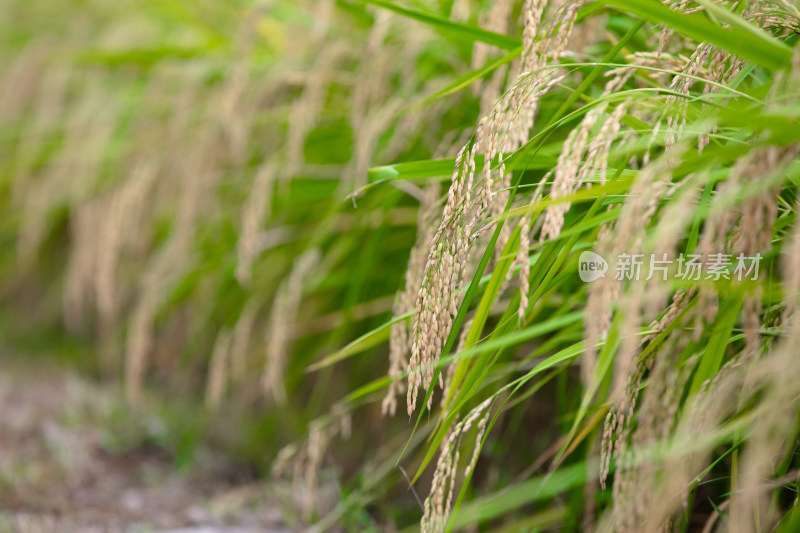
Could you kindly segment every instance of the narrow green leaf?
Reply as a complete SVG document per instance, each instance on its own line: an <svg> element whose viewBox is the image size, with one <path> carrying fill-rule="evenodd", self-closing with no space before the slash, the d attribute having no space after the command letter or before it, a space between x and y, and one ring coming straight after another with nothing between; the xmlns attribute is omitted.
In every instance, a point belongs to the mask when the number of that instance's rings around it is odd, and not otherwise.
<svg viewBox="0 0 800 533"><path fill-rule="evenodd" d="M502 66L519 57L522 51L521 45L498 58L486 64L482 67L458 77L452 84L438 91L423 101L420 105L426 104L432 101L457 92L467 87Z"/></svg>
<svg viewBox="0 0 800 533"><path fill-rule="evenodd" d="M489 312L497 297L508 272L513 263L513 254L516 254L519 244L520 229L517 227L502 252L504 259L500 261L495 269L477 308L465 341L465 347L470 347L477 342L488 318ZM452 380L448 396L445 401L445 405L450 405L454 392L460 389L460 384L469 366L469 360L458 361Z"/></svg>
<svg viewBox="0 0 800 533"><path fill-rule="evenodd" d="M743 296L739 291L728 296L720 302L719 307L720 311L717 316L707 346L701 357L690 388L690 395L696 394L701 388L704 382L712 378L722 366L725 350L730 341L730 336L742 304Z"/></svg>
<svg viewBox="0 0 800 533"><path fill-rule="evenodd" d="M315 363L308 366L307 371L312 372L327 367L382 343L389 338L392 325L400 321L410 319L411 311L402 315L396 316L391 320L366 333L348 344L339 350Z"/></svg>
<svg viewBox="0 0 800 533"><path fill-rule="evenodd" d="M776 70L790 64L792 52L788 46L755 27L737 15L723 8L713 10L714 14L726 21L730 26L724 27L711 20L703 13L684 14L673 10L660 2L652 0L604 0L621 10L629 12L647 19L654 23L665 24L686 35L700 42L706 41L719 46L741 57L771 70ZM728 12L721 16L720 10ZM745 27L748 31L740 31Z"/></svg>
<svg viewBox="0 0 800 533"><path fill-rule="evenodd" d="M456 163L454 158L442 158L444 159L423 160L380 166L369 169L369 176L370 182L383 182L398 179L411 180L438 177L451 177ZM557 157L544 150L540 150L540 152L524 162L518 159L516 165L507 165L507 170L536 169L548 169L553 167L557 161ZM476 154L475 159L476 168L482 167L484 158L482 154Z"/></svg>
<svg viewBox="0 0 800 533"><path fill-rule="evenodd" d="M504 489L493 494L476 499L463 506L455 519L454 525L458 528L480 523L501 516L531 503L551 498L569 489L584 484L587 480L588 465L584 463L578 463L564 467L549 475L538 476L520 483L513 487Z"/></svg>
<svg viewBox="0 0 800 533"><path fill-rule="evenodd" d="M361 0L362 2L386 9L401 15L424 23L438 30L446 31L458 36L463 39L472 42L477 41L496 46L506 50L513 50L521 45L521 41L513 37L492 32L470 25L452 21L432 13L406 8L384 0Z"/></svg>
<svg viewBox="0 0 800 533"><path fill-rule="evenodd" d="M603 67L598 65L588 74L575 91L571 93L567 100L563 102L554 115L550 122L551 124L560 119L563 115L578 98L583 95L595 80L600 76ZM605 56L602 60L602 63L610 63L628 43L642 27L645 24L643 20L636 23Z"/></svg>

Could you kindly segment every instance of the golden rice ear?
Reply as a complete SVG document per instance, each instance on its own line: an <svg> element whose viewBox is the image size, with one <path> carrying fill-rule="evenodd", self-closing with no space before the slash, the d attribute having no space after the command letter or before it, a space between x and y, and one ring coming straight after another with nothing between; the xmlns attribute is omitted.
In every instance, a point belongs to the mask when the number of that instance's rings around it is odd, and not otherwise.
<svg viewBox="0 0 800 533"><path fill-rule="evenodd" d="M787 312L783 326L784 337L773 342L754 360L752 354L744 353L745 357L750 357L750 365L741 365L743 393L749 395L759 394L759 416L755 417L750 428L750 436L742 454L738 476L731 484L736 488L730 500L731 521L739 520L739 531L755 531L771 527L780 519L781 511L775 507L775 500L769 497L771 489L796 478L796 472L790 472L783 477L773 481L783 458L798 429L795 410L785 408L795 403L800 392L795 348L800 340L800 322L796 318L795 310L800 298L800 224L794 223L784 241L784 247L782 251L784 308Z"/></svg>
<svg viewBox="0 0 800 533"><path fill-rule="evenodd" d="M796 377L788 377L790 364L786 362L798 330L790 327L787 339L762 355L758 361L750 365L742 365L741 360L754 357L750 339L740 358L734 358L711 380L705 383L680 421L674 438L694 439L711 429L722 425L750 395L768 391L761 398L759 407L765 415L754 418L752 441L744 449L740 477L734 482L736 488L730 502L723 502L742 531L753 531L773 525L779 514L771 505L764 489L764 480L770 478L785 446L785 429L792 426L795 417L779 407L798 394ZM639 530L643 524L652 532L660 524L665 524L685 505L688 492L700 479L691 477L704 464L713 444L709 443L674 460L637 460L632 448L646 449L647 444L665 440L674 432L663 422L676 420L676 407L680 402L670 394L684 389L686 375L676 382L677 368L667 356L681 351L662 349L642 394L635 430L631 433L630 417L619 418L614 410L609 416L603 434L603 465L607 465L612 436L616 433L615 449L621 450L615 475L613 504L617 527L620 531ZM772 218L757 214L766 212L754 208L769 202L756 195L753 200L745 200L743 220L749 220L746 227L742 222L741 231L733 233L732 250L754 250L770 244ZM745 301L744 326L758 329L760 320L756 309L749 309ZM791 265L795 254L796 228L793 228L785 255L786 265ZM688 295L677 296L661 322L671 320ZM733 184L746 175L747 161L742 161L730 176ZM640 372L632 383L638 392L641 378ZM763 158L761 168L775 169ZM607 475L607 466L601 466L601 480ZM714 235L716 225L706 232ZM674 377L664 382L663 377L670 375ZM755 299L751 305L761 305ZM765 224L769 226L769 231L763 230ZM789 287L797 284L790 281Z"/></svg>
<svg viewBox="0 0 800 533"><path fill-rule="evenodd" d="M687 368L677 364L681 351L690 343L686 335L671 334L662 348L648 359L646 391L641 394L639 410L636 414L635 429L632 429L634 406L628 407L630 416L626 430L631 447L643 450L651 449L659 443L667 442L675 430L676 421L680 419L679 412L681 408L680 397L691 375ZM690 469L676 468L669 459L644 462L633 453L626 459L621 459L621 464L631 468L620 475L632 479L629 489L638 490L649 483L664 488L663 492L648 490L649 494L634 496L639 502L638 524L647 523L649 531L657 531L662 524L666 529L672 520L676 518L676 513L686 507L691 488ZM640 373L635 391L631 391L634 403L643 379ZM626 498L621 498L622 507L615 510L615 516L625 515L624 505ZM642 514L644 508L652 510L655 517L651 524L646 511ZM627 459L637 461L638 464L626 463ZM650 499L653 494L659 495Z"/></svg>
<svg viewBox="0 0 800 533"><path fill-rule="evenodd" d="M477 461L491 412L491 408L494 398L490 397L471 410L463 420L452 425L443 439L439 449L439 455L433 477L430 492L424 503L424 512L421 522L421 531L428 533L440 533L444 531L450 517L455 489L457 483L461 443L462 437L470 430L473 425L477 426L476 437L471 458L466 467L464 473L465 478L471 474Z"/></svg>
<svg viewBox="0 0 800 533"><path fill-rule="evenodd" d="M220 406L227 391L231 372L231 351L232 331L224 327L218 334L214 344L210 358L207 379L205 395L205 403L207 408L212 411L216 411Z"/></svg>
<svg viewBox="0 0 800 533"><path fill-rule="evenodd" d="M607 334L612 322L612 303L619 299L620 311L623 315L620 352L615 360L615 375L611 398L618 400L624 392L624 384L638 349L640 340L636 333L645 303L644 293L647 283L633 283L626 292L622 292L623 287L616 275L608 275L589 285L586 318L586 351L583 364L583 376L587 383L592 383L596 354L596 346ZM602 257L614 258L631 250L641 250L649 223L655 214L663 195L667 193L675 162L682 156L682 150L675 149L643 168L637 175L631 187L629 199L625 204L613 230L607 230L595 248Z"/></svg>
<svg viewBox="0 0 800 533"><path fill-rule="evenodd" d="M418 233L416 241L410 253L409 261L405 276L405 286L396 294L393 306L393 316L401 316L414 310L416 297L421 285L429 243L435 232L440 189L439 184L430 184L425 190L419 206L417 223ZM404 393L403 374L408 368L408 356L411 346L409 334L410 326L404 319L393 324L390 332L389 355L389 369L388 374L392 381L382 402L382 415L395 416L397 402L396 395Z"/></svg>
<svg viewBox="0 0 800 533"><path fill-rule="evenodd" d="M249 359L251 338L259 309L259 302L255 299L251 299L245 305L232 331L230 362L230 376L232 383L240 384L246 377L248 368L252 365Z"/></svg>
<svg viewBox="0 0 800 533"><path fill-rule="evenodd" d="M460 298L458 289L469 273L466 269L472 246L487 218L501 213L507 201L511 175L505 169L504 154L514 151L527 141L532 126L538 100L563 78L555 69L540 69L535 73L525 72L481 120L476 130L474 143L465 145L457 157L448 197L439 227L430 244L429 253L413 319L412 347L408 370L407 406L409 415L415 410L419 387L429 388L436 362L450 331ZM527 1L524 7L526 29L523 47L522 65L532 68L551 64L558 60L572 29L580 2L573 2L554 12L541 39L532 39L537 29L528 25L539 25L544 3ZM475 196L476 155L483 154L482 178ZM508 229L498 239L497 251L501 251L510 233ZM495 159L499 161L497 170L492 166Z"/></svg>
<svg viewBox="0 0 800 533"><path fill-rule="evenodd" d="M146 160L136 166L127 180L111 193L105 204L105 212L99 225L101 235L98 252L95 283L95 290L97 297L97 307L101 325L105 335L110 335L116 326L120 309L128 296L119 282L123 255L129 255L135 245L136 233L132 228L141 223L147 214L147 203L154 191L158 175L158 168L154 161Z"/></svg>
<svg viewBox="0 0 800 533"><path fill-rule="evenodd" d="M587 178L598 179L601 184L605 183L610 148L619 133L622 119L627 112L629 102L623 101L604 119L609 104L604 103L593 108L586 114L577 128L571 130L563 145L554 173L554 178L550 193L552 200L569 196L579 189ZM570 208L570 202L561 202L546 208L540 241L550 240L558 237L564 225L564 217ZM632 75L633 71L618 71L606 84L601 98L619 90ZM602 124L595 136L590 136L597 123Z"/></svg>
<svg viewBox="0 0 800 533"><path fill-rule="evenodd" d="M284 374L292 339L294 328L303 294L304 283L318 263L321 257L321 251L316 248L311 248L295 259L288 277L279 287L271 310L269 326L265 338L265 355L264 368L261 381L263 392L271 396L274 401L280 404L285 403L287 399L284 382Z"/></svg>
<svg viewBox="0 0 800 533"><path fill-rule="evenodd" d="M515 259L515 265L519 266L520 294L520 301L518 311L518 319L523 322L529 303L530 281L530 262L529 258L530 248L530 216L526 215L522 219L519 224L520 228L520 238L519 249Z"/></svg>
<svg viewBox="0 0 800 533"><path fill-rule="evenodd" d="M458 363L455 361L447 365L446 377L444 377L442 394L441 399L441 410L446 411L449 406L448 402L451 397L452 384L456 368ZM467 340L474 321L474 314L466 319L461 332L458 343L456 353L460 352L467 348ZM455 398L461 388L460 384L457 389L452 392L452 398Z"/></svg>
<svg viewBox="0 0 800 533"><path fill-rule="evenodd" d="M284 447L280 450L272 464L270 474L274 479L291 477L293 496L305 520L309 520L326 507L330 507L329 502L321 501L327 499L320 492L320 473L327 453L333 439L338 436L342 439L350 439L352 428L350 407L343 404L335 404L328 413L310 422L308 428L308 437L303 445L291 444ZM286 475L291 471L291 475Z"/></svg>
<svg viewBox="0 0 800 533"><path fill-rule="evenodd" d="M797 310L800 305L800 226L795 222L785 242L782 255L783 274L782 287L784 292L783 305L784 310L782 321L784 328L796 327L798 320ZM800 209L800 204L796 204L796 209Z"/></svg>
<svg viewBox="0 0 800 533"><path fill-rule="evenodd" d="M241 220L241 229L237 244L237 256L236 277L241 286L248 287L252 281L252 268L255 261L268 243L263 242L263 233L261 229L263 222L270 214L271 210L272 197L276 181L279 179L277 161L270 159L260 164L256 173L250 193L243 208Z"/></svg>
<svg viewBox="0 0 800 533"><path fill-rule="evenodd" d="M125 382L127 398L134 403L141 403L143 399L143 384L153 346L156 315L170 291L185 272L191 265L191 255L201 213L215 200L208 192L213 190L223 175L219 170L221 155L217 148L215 135L203 132L192 147L194 151L185 161L181 161L183 182L173 229L168 239L150 259L139 281L138 299L135 303L126 340L125 353Z"/></svg>

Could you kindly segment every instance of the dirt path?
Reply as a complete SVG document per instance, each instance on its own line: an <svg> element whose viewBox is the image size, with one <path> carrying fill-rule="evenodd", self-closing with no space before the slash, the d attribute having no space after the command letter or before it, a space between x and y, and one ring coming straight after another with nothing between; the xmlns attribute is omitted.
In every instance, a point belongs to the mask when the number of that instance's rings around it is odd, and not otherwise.
<svg viewBox="0 0 800 533"><path fill-rule="evenodd" d="M139 449L122 454L110 452L103 444L108 429L104 424L115 401L109 394L68 373L52 368L24 368L6 362L0 364L0 533L143 532L176 529L201 532L272 533L290 531L282 522L278 506L260 484L238 485L209 473L179 474L164 452L155 447Z"/></svg>

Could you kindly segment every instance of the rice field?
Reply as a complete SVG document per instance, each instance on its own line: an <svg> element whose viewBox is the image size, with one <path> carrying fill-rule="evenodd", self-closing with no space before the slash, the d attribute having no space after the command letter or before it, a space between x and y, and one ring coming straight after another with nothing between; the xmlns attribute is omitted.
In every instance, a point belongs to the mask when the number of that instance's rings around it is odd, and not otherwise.
<svg viewBox="0 0 800 533"><path fill-rule="evenodd" d="M81 376L107 414L75 419L110 435L101 448L110 458L157 448L160 465L186 484L219 460L247 479L248 490L290 531L382 531L799 532L800 332L800 203L800 6L793 0L285 0L107 1L0 0L0 353L16 367L47 365ZM0 512L11 516L9 531L35 531L13 515L42 511L11 503L24 481L0 475ZM9 410L30 421L35 394L12 393ZM37 455L32 465L46 472L53 459ZM120 515L117 530L135 531Z"/></svg>

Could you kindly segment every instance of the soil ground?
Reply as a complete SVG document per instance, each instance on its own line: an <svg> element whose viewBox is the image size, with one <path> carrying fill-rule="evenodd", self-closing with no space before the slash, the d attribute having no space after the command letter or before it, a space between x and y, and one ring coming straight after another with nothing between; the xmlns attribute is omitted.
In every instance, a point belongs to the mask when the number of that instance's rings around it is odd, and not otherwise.
<svg viewBox="0 0 800 533"><path fill-rule="evenodd" d="M261 482L237 483L218 468L192 468L190 474L179 471L170 457L156 446L143 446L123 452L110 450L104 443L109 428L105 425L115 401L112 394L64 370L49 366L9 363L6 357L0 363L0 533L65 533L177 531L240 533L274 533L290 531L282 522L280 508Z"/></svg>

